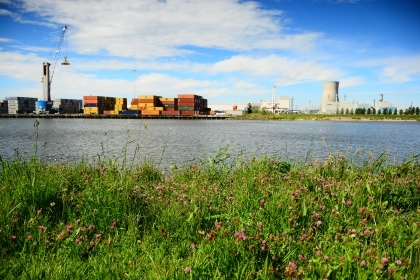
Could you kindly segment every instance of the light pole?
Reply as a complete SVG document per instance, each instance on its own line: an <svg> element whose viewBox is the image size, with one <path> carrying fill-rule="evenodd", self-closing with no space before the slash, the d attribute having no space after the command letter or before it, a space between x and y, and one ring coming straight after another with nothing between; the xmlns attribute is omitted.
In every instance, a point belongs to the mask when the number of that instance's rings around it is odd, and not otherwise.
<svg viewBox="0 0 420 280"><path fill-rule="evenodd" d="M131 70L133 71L134 81L134 99L135 97L135 74L136 70Z"/></svg>

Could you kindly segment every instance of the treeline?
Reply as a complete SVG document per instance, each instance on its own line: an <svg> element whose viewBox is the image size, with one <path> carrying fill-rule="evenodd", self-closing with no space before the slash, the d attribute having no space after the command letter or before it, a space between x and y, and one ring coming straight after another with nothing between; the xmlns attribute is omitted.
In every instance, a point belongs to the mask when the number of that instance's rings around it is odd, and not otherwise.
<svg viewBox="0 0 420 280"><path fill-rule="evenodd" d="M352 114L359 115L419 115L420 111L419 107L411 107L403 111L401 108L398 112L396 108L394 110L386 108L378 110L377 110L373 108L368 108L367 110L364 108L359 108L355 110L351 109L351 110L348 109L344 110L343 108L340 110L337 109L337 114L345 115L354 115Z"/></svg>

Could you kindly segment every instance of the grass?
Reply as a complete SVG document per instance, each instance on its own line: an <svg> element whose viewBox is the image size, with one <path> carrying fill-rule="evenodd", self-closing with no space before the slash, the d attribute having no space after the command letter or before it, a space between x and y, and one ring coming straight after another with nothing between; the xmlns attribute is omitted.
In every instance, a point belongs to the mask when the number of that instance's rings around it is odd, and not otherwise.
<svg viewBox="0 0 420 280"><path fill-rule="evenodd" d="M277 158L254 158L246 162L235 161L227 164L229 156L227 149L222 148L214 157L209 157L196 165L175 168L165 175L151 161L129 167L110 159L91 164L81 162L76 164L44 163L34 157L26 161L18 159L0 162L0 279L111 279L124 278L147 279L358 279L420 279L420 163L416 156L397 165L388 163L386 153L357 164L350 158L332 154L326 161L292 165Z"/></svg>
<svg viewBox="0 0 420 280"><path fill-rule="evenodd" d="M275 114L266 111L264 114L260 112L235 116L230 116L229 119L240 120L332 120L355 121L359 120L378 121L382 121L386 120L391 121L420 121L420 115L359 115L353 114L355 115L317 114Z"/></svg>

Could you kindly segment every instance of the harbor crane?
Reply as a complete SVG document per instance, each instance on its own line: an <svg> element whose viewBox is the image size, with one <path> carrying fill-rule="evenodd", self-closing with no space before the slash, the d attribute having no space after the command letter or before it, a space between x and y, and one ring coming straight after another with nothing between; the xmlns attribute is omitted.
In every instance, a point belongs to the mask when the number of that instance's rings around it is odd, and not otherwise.
<svg viewBox="0 0 420 280"><path fill-rule="evenodd" d="M41 81L43 84L43 100L37 101L36 104L37 112L45 112L43 113L49 112L52 108L53 103L51 99L51 86L55 69L59 56L61 48L65 35L66 29L67 31L67 26L63 26L59 35L53 56L51 62L52 63L47 62L43 62L43 75ZM65 65L71 65L67 60L67 56L64 56L64 61L60 64ZM50 68L51 64L52 66L51 71Z"/></svg>

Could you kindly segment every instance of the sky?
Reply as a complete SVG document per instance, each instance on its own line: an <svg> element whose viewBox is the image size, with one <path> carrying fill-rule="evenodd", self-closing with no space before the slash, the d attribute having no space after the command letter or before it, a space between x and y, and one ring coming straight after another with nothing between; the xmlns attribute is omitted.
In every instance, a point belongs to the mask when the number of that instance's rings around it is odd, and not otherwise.
<svg viewBox="0 0 420 280"><path fill-rule="evenodd" d="M173 98L182 93L193 93L208 99L209 107L251 103L272 99L272 88L276 85L276 97L285 95L293 98L294 109L303 110L321 105L322 83L328 81L339 81L339 100L354 100L372 105L383 94L384 100L399 108L405 109L411 106L420 106L420 0L414 0L207 0L0 0L0 98L18 96L42 98L42 62L52 62L62 25L67 27L51 86L51 98L81 99L86 95L96 95L131 98L140 95L156 95ZM64 56L68 56L69 66L61 66Z"/></svg>

